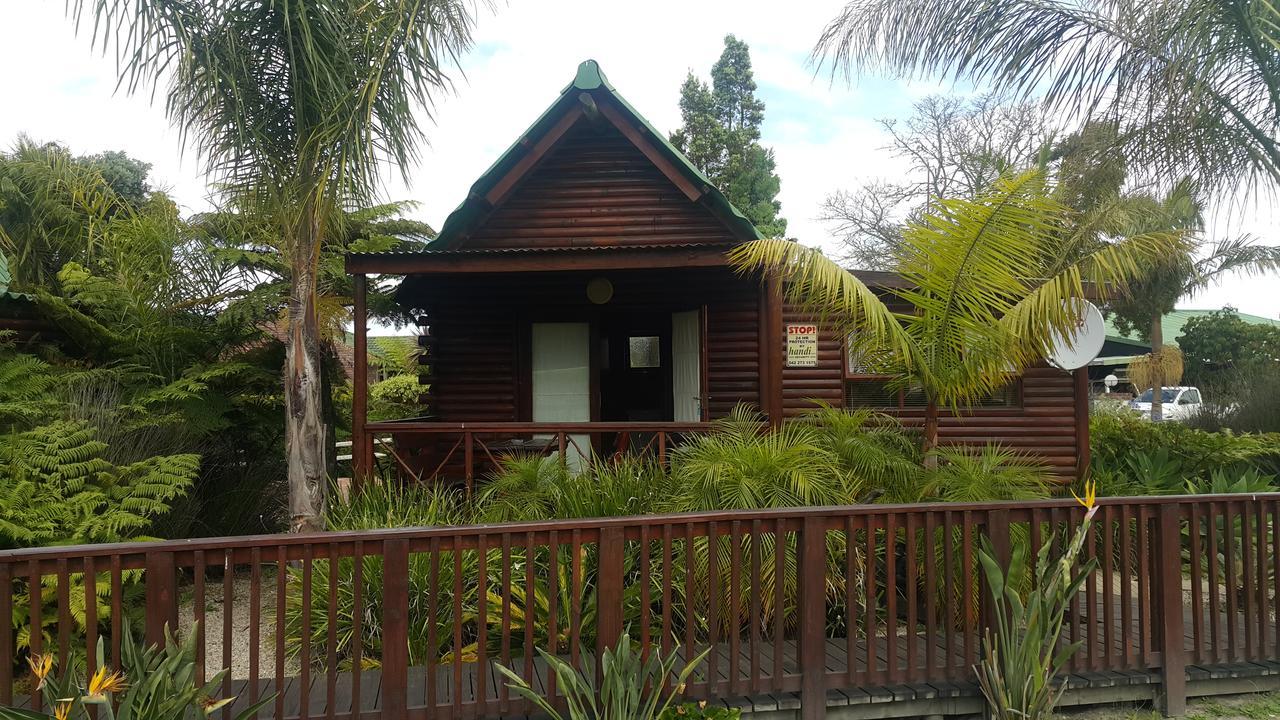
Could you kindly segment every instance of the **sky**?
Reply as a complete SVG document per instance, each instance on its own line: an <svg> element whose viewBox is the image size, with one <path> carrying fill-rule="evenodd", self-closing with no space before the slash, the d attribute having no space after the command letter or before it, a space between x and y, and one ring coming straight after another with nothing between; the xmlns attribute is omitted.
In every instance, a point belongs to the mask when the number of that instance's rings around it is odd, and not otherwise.
<svg viewBox="0 0 1280 720"><path fill-rule="evenodd" d="M840 10L840 0L814 0L780 5L749 0L721 2L653 0L643 3L566 0L513 0L479 12L473 51L462 58L454 94L440 97L424 121L429 144L404 181L398 171L388 173L386 199L417 201L416 214L438 228L475 180L559 94L583 59L595 58L617 90L661 131L679 126L678 89L690 69L706 78L730 32L749 43L759 95L767 107L761 142L775 151L783 215L789 220L788 235L837 255L840 247L818 215L826 194L870 179L900 176L904 164L884 149L887 141L877 119L909 116L912 103L930 94L954 91L944 84L863 76L851 84L816 74L807 57L822 28ZM6 68L0 88L0 146L12 143L21 132L40 142L57 141L79 155L118 149L152 164L152 184L167 190L187 213L209 208L200 160L184 148L163 114L163 101L116 92L115 60L92 51L86 36L77 37L59 2L0 1L0 67ZM1279 276L1251 278L1233 277L1181 302L1179 307L1214 308L1231 305L1243 312L1280 318ZM1210 235L1250 233L1269 245L1280 243L1277 207L1269 201L1212 213Z"/></svg>

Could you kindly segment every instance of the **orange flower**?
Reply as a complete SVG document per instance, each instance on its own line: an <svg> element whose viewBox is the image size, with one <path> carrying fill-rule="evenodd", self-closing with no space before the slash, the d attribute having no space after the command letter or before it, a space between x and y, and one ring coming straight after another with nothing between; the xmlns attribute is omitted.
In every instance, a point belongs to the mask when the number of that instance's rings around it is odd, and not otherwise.
<svg viewBox="0 0 1280 720"><path fill-rule="evenodd" d="M88 695L96 697L100 697L108 693L117 693L123 690L127 684L123 676L117 672L107 673L106 667L97 670L89 682Z"/></svg>
<svg viewBox="0 0 1280 720"><path fill-rule="evenodd" d="M53 667L53 658L51 654L34 654L28 658L28 662L33 674L40 680L36 689L40 689L44 687L46 679L51 672Z"/></svg>
<svg viewBox="0 0 1280 720"><path fill-rule="evenodd" d="M55 706L54 713L55 720L68 720L72 704L71 702L61 701Z"/></svg>

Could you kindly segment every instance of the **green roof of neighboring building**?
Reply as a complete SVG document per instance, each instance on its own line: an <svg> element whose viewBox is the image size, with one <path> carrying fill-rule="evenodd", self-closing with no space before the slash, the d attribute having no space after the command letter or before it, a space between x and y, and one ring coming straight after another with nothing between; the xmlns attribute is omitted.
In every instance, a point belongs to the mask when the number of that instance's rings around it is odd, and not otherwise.
<svg viewBox="0 0 1280 720"><path fill-rule="evenodd" d="M1219 310L1209 309L1177 309L1162 317L1162 334L1166 342L1175 342L1180 335L1185 324L1193 318L1206 316ZM1121 334L1114 324L1113 319L1109 317L1106 321L1107 333L1107 340L1149 349L1151 344L1135 333L1131 335ZM1260 316L1237 312L1236 315L1243 321L1253 324L1264 324L1280 326L1280 320L1268 318Z"/></svg>
<svg viewBox="0 0 1280 720"><path fill-rule="evenodd" d="M448 216L435 240L428 245L428 251L453 249L462 241L465 234L492 209L485 196L498 182L524 158L540 137L546 134L564 112L578 102L580 93L600 94L611 99L642 129L655 146L689 182L705 190L699 201L704 203L741 239L753 239L762 237L756 228L692 162L642 116L615 90L594 60L586 60L579 65L574 80L562 90L561 94L507 150L472 185L464 202Z"/></svg>

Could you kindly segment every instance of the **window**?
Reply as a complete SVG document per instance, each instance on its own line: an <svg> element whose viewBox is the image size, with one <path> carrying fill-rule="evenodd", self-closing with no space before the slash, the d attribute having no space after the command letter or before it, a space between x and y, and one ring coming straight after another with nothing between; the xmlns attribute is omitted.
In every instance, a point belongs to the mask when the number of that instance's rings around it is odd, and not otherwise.
<svg viewBox="0 0 1280 720"><path fill-rule="evenodd" d="M1178 404L1199 404L1201 401L1200 395L1197 389L1192 388L1183 392L1178 401Z"/></svg>
<svg viewBox="0 0 1280 720"><path fill-rule="evenodd" d="M881 350L855 350L850 343L846 343L846 357L844 379L845 406L851 408L861 407L885 409L922 408L927 404L921 388L890 389L897 376L894 372L891 352ZM971 407L984 408L1018 407L1020 403L1019 380L1014 379L1004 386L972 402Z"/></svg>
<svg viewBox="0 0 1280 720"><path fill-rule="evenodd" d="M656 336L638 336L629 338L629 368L657 368L661 366L661 357L660 338Z"/></svg>

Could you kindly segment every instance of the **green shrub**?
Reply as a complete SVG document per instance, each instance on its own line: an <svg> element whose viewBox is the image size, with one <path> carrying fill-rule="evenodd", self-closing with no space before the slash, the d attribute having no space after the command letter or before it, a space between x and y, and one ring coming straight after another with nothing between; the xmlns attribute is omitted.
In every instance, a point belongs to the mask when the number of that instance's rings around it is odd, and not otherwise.
<svg viewBox="0 0 1280 720"><path fill-rule="evenodd" d="M368 401L368 420L373 421L387 420L412 417L421 413L420 395L427 389L419 383L416 375L403 374L394 376L374 384L369 388Z"/></svg>
<svg viewBox="0 0 1280 720"><path fill-rule="evenodd" d="M523 454L503 457L498 471L488 480L480 491L476 505L481 516L488 522L625 516L658 513L668 500L670 477L660 465L649 459L624 456L610 460L595 459L580 470L573 470L556 457Z"/></svg>
<svg viewBox="0 0 1280 720"><path fill-rule="evenodd" d="M666 712L694 670L710 652L709 648L676 669L680 654L673 652L665 659L656 651L648 654L624 632L613 648L606 648L601 660L601 678L598 685L592 677L584 675L554 655L539 651L555 674L558 686L565 697L568 708L568 720L656 720ZM500 664L496 667L509 681L508 686L519 695L536 704L553 720L566 720L559 712L518 674Z"/></svg>
<svg viewBox="0 0 1280 720"><path fill-rule="evenodd" d="M408 582L409 616L409 657L411 665L420 665L429 657L438 658L448 653L452 640L455 586L461 588L462 615L457 621L466 625L475 614L477 563L476 552L460 552L461 574L456 584L453 552L439 553L437 584L431 585L431 554L419 553L410 554ZM367 484L361 492L346 500L335 491L326 518L328 531L466 524L473 519L460 491L419 486L401 486L385 483ZM312 648L326 647L329 617L336 618L339 666L350 667L355 638L355 562L348 556L337 561L337 606L331 610L328 604L329 578L332 566L330 560L315 560L311 566L310 638ZM382 655L383 558L371 547L361 566L361 649L364 665L376 666ZM285 630L290 654L296 657L304 630L302 602L306 570L292 566L287 583ZM312 653L313 662L324 662L323 653ZM435 645L430 645L432 625L435 629ZM436 604L435 616L430 611L432 598Z"/></svg>
<svg viewBox="0 0 1280 720"><path fill-rule="evenodd" d="M742 711L738 708L725 707L718 705L712 705L705 701L691 702L670 706L659 716L659 720L739 720Z"/></svg>
<svg viewBox="0 0 1280 720"><path fill-rule="evenodd" d="M672 508L683 511L775 508L849 504L857 499L864 486L864 480L842 465L840 456L825 442L831 437L809 422L790 422L770 431L760 416L744 406L737 406L727 418L717 421L712 432L692 438L672 452L671 465L675 483Z"/></svg>
<svg viewBox="0 0 1280 720"><path fill-rule="evenodd" d="M196 632L192 632L180 643L166 630L165 644L148 646L137 640L126 622L121 640L121 673L108 672L104 640L100 637L96 650L96 672L92 678L81 678L75 668L64 668L60 677L55 674L51 656L33 658L32 665L46 706L54 711L53 715L22 709L0 707L0 716L7 720L144 720L192 720L212 716L214 712L234 701L235 697L216 699L228 669L217 672L202 685L196 684ZM275 698L273 693L235 715L236 720L247 720Z"/></svg>
<svg viewBox="0 0 1280 720"><path fill-rule="evenodd" d="M1280 434L1238 434L1230 431L1208 432L1176 422L1152 423L1128 411L1114 412L1095 412L1090 419L1090 442L1093 474L1097 474L1102 485L1112 482L1118 473L1134 473L1130 458L1143 455L1153 459L1163 450L1167 455L1167 462L1177 462L1185 480L1194 481L1207 478L1214 469L1226 466L1239 465L1265 468L1280 457Z"/></svg>

